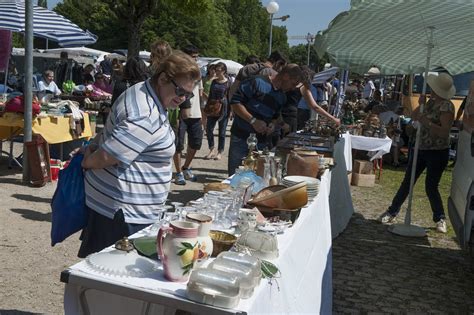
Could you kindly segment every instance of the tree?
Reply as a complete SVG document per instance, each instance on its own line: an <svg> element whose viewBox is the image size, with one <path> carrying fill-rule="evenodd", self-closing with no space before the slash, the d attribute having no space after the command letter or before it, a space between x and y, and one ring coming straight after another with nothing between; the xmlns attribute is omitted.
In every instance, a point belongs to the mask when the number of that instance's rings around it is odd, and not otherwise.
<svg viewBox="0 0 474 315"><path fill-rule="evenodd" d="M116 14L117 18L127 25L128 56L129 57L138 57L140 49L140 32L146 18L153 13L158 4L159 0L107 0L106 2L111 10Z"/></svg>
<svg viewBox="0 0 474 315"><path fill-rule="evenodd" d="M301 65L307 65L308 44L300 44L295 46L290 47L289 57L291 62L300 64ZM319 58L315 50L314 45L310 45L310 60L309 67L317 72L324 68L324 66L328 59L327 54L324 58Z"/></svg>
<svg viewBox="0 0 474 315"><path fill-rule="evenodd" d="M153 15L147 18L143 26L143 30L141 34L142 40L144 47L148 47L158 37L169 42L173 48L180 49L189 44L193 44L199 48L202 55L233 59L237 58L237 42L235 38L229 34L228 28L229 17L226 11L221 8L219 3L214 6L210 6L205 10L199 10L191 14L182 9L177 8L175 3L170 2L166 3L163 2Z"/></svg>
<svg viewBox="0 0 474 315"><path fill-rule="evenodd" d="M267 57L268 51L269 23L269 16L259 0L229 0L224 6L228 14L231 18L229 21L229 33L236 38L238 53L238 60L242 62L249 54L254 54L263 57Z"/></svg>
<svg viewBox="0 0 474 315"><path fill-rule="evenodd" d="M41 7L45 8L49 7L47 5L47 0L38 0L37 3L37 5Z"/></svg>
<svg viewBox="0 0 474 315"><path fill-rule="evenodd" d="M78 0L64 0L62 3L58 3L54 10L58 13L66 17L83 29L90 31L99 37L99 39L96 44L91 46L97 49L109 50L127 47L127 31L125 23L121 23L115 14L110 8L108 4L100 0L90 0L86 1Z"/></svg>
<svg viewBox="0 0 474 315"><path fill-rule="evenodd" d="M248 54L255 54L267 58L268 50L269 24L269 16L259 0L148 0L144 1L136 0L65 0L55 7L55 11L65 16L82 28L90 31L98 36L100 40L92 46L97 49L110 50L128 47L129 56L137 56L141 49L149 49L151 43L158 38L168 41L173 48L182 48L186 45L191 43L199 47L202 55L211 56L243 61ZM273 47L280 50L284 53L289 53L289 48L287 42L286 27L273 26Z"/></svg>
<svg viewBox="0 0 474 315"><path fill-rule="evenodd" d="M273 26L272 35L272 49L273 51L277 50L283 53L284 55L289 56L289 53L290 49L288 43L287 30L285 26Z"/></svg>

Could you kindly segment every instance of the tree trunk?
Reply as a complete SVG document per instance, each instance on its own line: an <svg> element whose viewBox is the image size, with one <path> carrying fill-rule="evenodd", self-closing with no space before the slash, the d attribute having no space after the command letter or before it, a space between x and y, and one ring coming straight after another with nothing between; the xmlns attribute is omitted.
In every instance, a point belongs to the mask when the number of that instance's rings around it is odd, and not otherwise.
<svg viewBox="0 0 474 315"><path fill-rule="evenodd" d="M137 57L139 56L140 46L140 40L139 31L141 28L141 23L137 24L129 24L128 31L128 54L127 58Z"/></svg>

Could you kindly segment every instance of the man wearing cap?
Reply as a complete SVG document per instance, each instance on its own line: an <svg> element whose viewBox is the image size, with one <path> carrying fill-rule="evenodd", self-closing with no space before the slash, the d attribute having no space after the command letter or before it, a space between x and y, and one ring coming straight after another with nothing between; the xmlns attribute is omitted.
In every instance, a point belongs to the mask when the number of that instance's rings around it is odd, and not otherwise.
<svg viewBox="0 0 474 315"><path fill-rule="evenodd" d="M423 113L420 113L420 106L413 113L412 118L416 121L421 134L416 169L415 182L426 168L426 178L425 182L426 192L429 199L433 214L432 218L436 225L436 230L442 233L446 233L447 229L443 204L438 188L441 177L448 163L449 157L449 134L454 118L455 109L453 104L450 100L455 94L455 89L451 76L445 72L438 75L429 74L427 79L427 83L431 89L431 94L430 98L424 107ZM409 152L409 160L403 181L391 204L388 208L378 219L383 223L391 223L395 222L396 217L409 193L411 174L413 159L413 151ZM422 95L419 100L419 104L424 104L426 96Z"/></svg>

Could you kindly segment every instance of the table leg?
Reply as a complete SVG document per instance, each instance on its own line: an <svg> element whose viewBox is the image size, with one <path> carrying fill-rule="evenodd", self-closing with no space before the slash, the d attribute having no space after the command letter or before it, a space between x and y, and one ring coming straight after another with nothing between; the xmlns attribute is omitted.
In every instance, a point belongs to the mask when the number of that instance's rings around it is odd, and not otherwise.
<svg viewBox="0 0 474 315"><path fill-rule="evenodd" d="M86 291L90 290L87 288L83 288L80 293L79 296L80 304L82 312L82 314L86 315L90 315L90 311L87 300L86 295L85 297Z"/></svg>
<svg viewBox="0 0 474 315"><path fill-rule="evenodd" d="M383 169L383 164L382 158L378 158L373 160L373 165L374 173L375 175L378 171L377 179L381 180Z"/></svg>

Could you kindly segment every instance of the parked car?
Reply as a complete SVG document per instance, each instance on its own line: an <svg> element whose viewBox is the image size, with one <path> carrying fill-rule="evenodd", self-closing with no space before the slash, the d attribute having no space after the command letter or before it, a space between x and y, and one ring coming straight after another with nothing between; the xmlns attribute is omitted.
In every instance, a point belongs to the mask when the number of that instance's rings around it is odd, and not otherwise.
<svg viewBox="0 0 474 315"><path fill-rule="evenodd" d="M448 212L450 220L459 242L460 246L470 251L471 255L474 255L474 80L466 103L466 107L464 111L463 124L458 136L457 153L456 163L453 170L452 177L451 191L448 201Z"/></svg>

